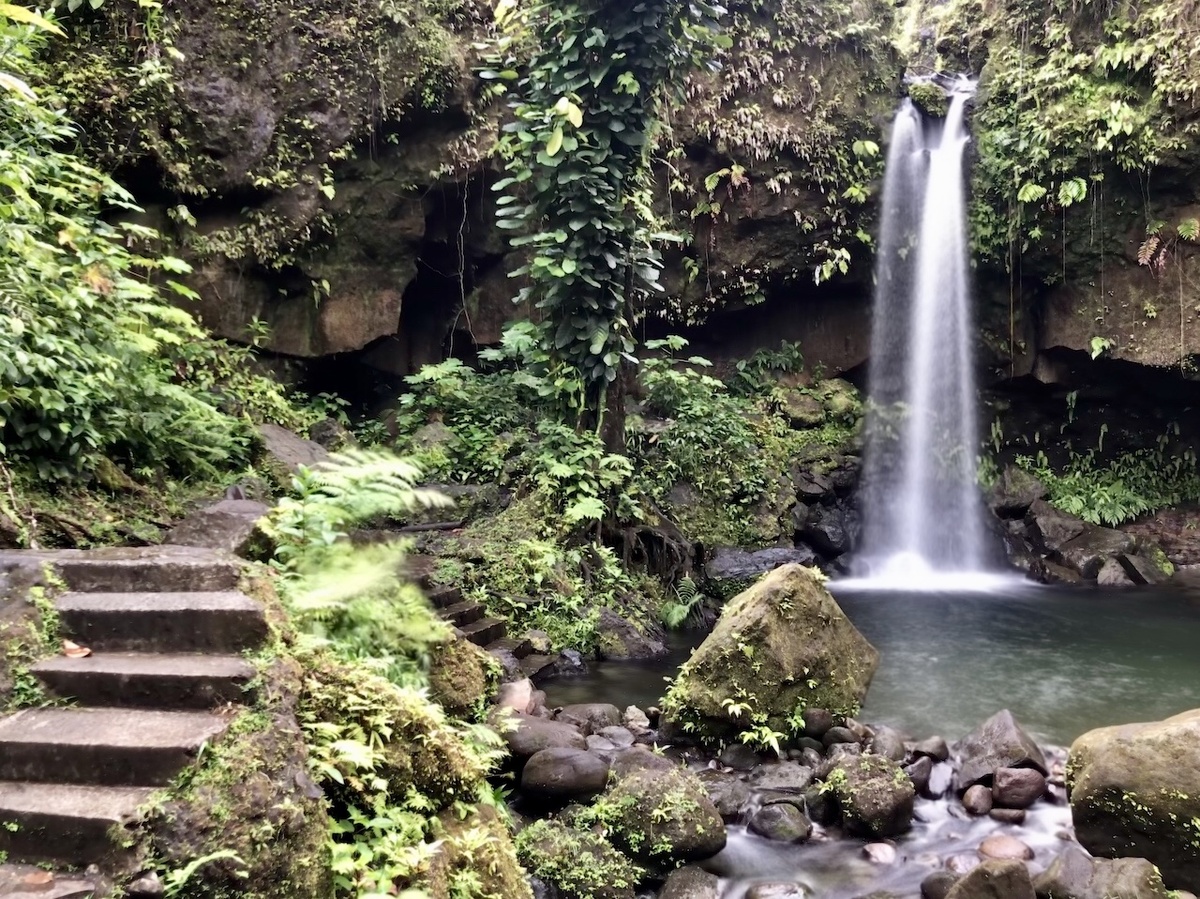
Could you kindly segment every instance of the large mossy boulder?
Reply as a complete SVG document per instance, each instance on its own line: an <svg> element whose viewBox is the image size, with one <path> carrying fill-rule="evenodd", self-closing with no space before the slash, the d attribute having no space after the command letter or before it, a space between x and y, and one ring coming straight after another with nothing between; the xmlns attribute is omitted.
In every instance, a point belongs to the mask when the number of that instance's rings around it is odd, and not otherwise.
<svg viewBox="0 0 1200 899"><path fill-rule="evenodd" d="M633 864L596 831L573 828L560 821L545 819L531 824L519 833L516 840L517 856L529 873L555 889L567 899L633 899L635 888L645 873Z"/></svg>
<svg viewBox="0 0 1200 899"><path fill-rule="evenodd" d="M896 836L908 831L911 827L915 798L915 786L898 764L881 756L865 754L850 757L833 769L827 780L837 798L844 826L849 832L876 839Z"/></svg>
<svg viewBox="0 0 1200 899"><path fill-rule="evenodd" d="M1077 846L1069 845L1050 866L1035 879L1034 888L1038 899L1170 899L1158 870L1147 859L1129 858L1113 860L1093 858Z"/></svg>
<svg viewBox="0 0 1200 899"><path fill-rule="evenodd" d="M713 631L681 669L664 704L664 715L672 733L712 742L733 739L752 725L764 725L783 734L797 734L802 727L801 714L806 708L822 708L848 715L858 710L878 664L878 653L848 620L824 585L820 572L791 563L772 571L729 603Z"/></svg>
<svg viewBox="0 0 1200 899"><path fill-rule="evenodd" d="M1141 857L1158 866L1167 887L1192 889L1200 882L1200 710L1192 710L1160 722L1133 724L1097 729L1082 735L1071 747L1067 771L1071 806L1077 838L1092 854L1109 858Z"/></svg>

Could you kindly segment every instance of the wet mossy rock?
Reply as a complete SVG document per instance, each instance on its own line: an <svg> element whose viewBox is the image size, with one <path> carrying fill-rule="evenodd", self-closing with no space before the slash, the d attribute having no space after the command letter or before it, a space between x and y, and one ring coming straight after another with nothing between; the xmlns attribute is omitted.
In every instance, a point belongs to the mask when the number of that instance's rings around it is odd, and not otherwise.
<svg viewBox="0 0 1200 899"><path fill-rule="evenodd" d="M670 870L681 862L701 861L714 856L726 846L726 833L723 821L701 781L691 772L681 767L662 769L636 769L619 778L595 804L594 813L608 828L613 843L647 867L664 871Z"/></svg>
<svg viewBox="0 0 1200 899"><path fill-rule="evenodd" d="M911 780L896 763L877 755L866 754L856 757L851 757L834 769L827 780L837 798L844 826L852 833L872 838L884 838L898 835L910 830L915 798L915 789Z"/></svg>
<svg viewBox="0 0 1200 899"><path fill-rule="evenodd" d="M913 82L909 85L907 90L909 98L917 108L928 116L939 118L944 118L947 114L949 107L949 98L946 91L936 83L922 80Z"/></svg>
<svg viewBox="0 0 1200 899"><path fill-rule="evenodd" d="M441 825L438 853L431 862L425 886L429 899L456 899L464 895L476 896L483 895L491 899L533 899L528 876L518 860L515 845L507 827L492 807L480 805L463 820L456 812L445 812L439 818ZM468 892L467 883L480 883L485 893Z"/></svg>
<svg viewBox="0 0 1200 899"><path fill-rule="evenodd" d="M664 715L673 732L709 742L731 740L756 723L785 734L797 734L802 728L801 713L807 708L822 708L852 715L860 706L878 664L878 652L854 627L825 588L823 577L815 570L791 563L774 570L729 603L713 631L681 669L664 703Z"/></svg>
<svg viewBox="0 0 1200 899"><path fill-rule="evenodd" d="M482 717L497 690L501 674L499 664L493 656L463 638L452 635L433 646L430 653L429 677L430 695L453 717L473 720Z"/></svg>
<svg viewBox="0 0 1200 899"><path fill-rule="evenodd" d="M1142 857L1157 865L1168 888L1193 889L1200 881L1200 710L1193 710L1163 721L1102 728L1085 733L1071 746L1067 774L1073 820L1078 840L1093 855L1111 858Z"/></svg>
<svg viewBox="0 0 1200 899"><path fill-rule="evenodd" d="M168 868L182 868L193 860L226 850L234 852L238 859L224 858L207 863L188 883L187 895L196 899L224 899L233 895L250 899L290 899L294 897L333 895L327 845L329 824L323 794L308 774L308 750L296 715L303 674L295 660L280 659L261 672L258 708L242 712L219 742L206 753L199 770L186 772L145 819L139 834L146 855Z"/></svg>
<svg viewBox="0 0 1200 899"><path fill-rule="evenodd" d="M559 821L546 819L538 821L519 832L516 842L519 858L529 873L555 888L567 899L633 899L635 888L644 875L643 871L619 852L600 834L590 830L574 829Z"/></svg>

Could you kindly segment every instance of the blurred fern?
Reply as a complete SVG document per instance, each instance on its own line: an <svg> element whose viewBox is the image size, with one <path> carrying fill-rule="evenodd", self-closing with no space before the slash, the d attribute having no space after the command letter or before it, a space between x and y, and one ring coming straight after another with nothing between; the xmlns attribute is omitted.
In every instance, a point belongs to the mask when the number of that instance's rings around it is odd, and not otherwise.
<svg viewBox="0 0 1200 899"><path fill-rule="evenodd" d="M660 609L660 619L668 629L678 629L687 624L695 628L702 623L700 614L705 597L690 576L684 576L673 588L674 598L665 600Z"/></svg>

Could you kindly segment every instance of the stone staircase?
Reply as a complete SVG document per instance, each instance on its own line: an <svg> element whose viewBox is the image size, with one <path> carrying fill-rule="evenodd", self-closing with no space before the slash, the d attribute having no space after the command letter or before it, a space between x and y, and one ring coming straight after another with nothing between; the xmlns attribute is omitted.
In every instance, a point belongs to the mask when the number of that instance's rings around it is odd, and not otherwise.
<svg viewBox="0 0 1200 899"><path fill-rule="evenodd" d="M442 619L453 625L461 636L495 655L506 652L516 659L521 675L533 679L552 666L557 659L555 655L536 653L530 640L523 637L508 637L506 620L489 616L481 604L465 599L460 588L438 584L434 576L436 557L417 554L406 559L406 571L420 586Z"/></svg>
<svg viewBox="0 0 1200 899"><path fill-rule="evenodd" d="M229 725L254 676L254 669L239 653L262 645L268 630L262 606L237 590L242 568L234 557L188 547L163 546L141 549L45 552L0 552L0 566L51 564L70 591L56 598L62 636L93 650L86 658L55 657L35 665L31 671L53 695L74 701L71 706L23 710L0 720L0 847L10 861L81 868L95 863L108 870L120 870L128 861L121 837L157 788L165 786Z"/></svg>

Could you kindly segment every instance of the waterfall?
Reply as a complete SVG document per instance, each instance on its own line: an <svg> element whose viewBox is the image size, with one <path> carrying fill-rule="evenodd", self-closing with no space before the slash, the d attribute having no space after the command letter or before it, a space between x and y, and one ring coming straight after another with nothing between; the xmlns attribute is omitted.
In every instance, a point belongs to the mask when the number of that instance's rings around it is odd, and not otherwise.
<svg viewBox="0 0 1200 899"><path fill-rule="evenodd" d="M866 454L862 493L864 528L860 566L869 577L902 581L905 587L919 588L924 578L984 571L986 567L983 516L976 479L976 397L965 197L964 155L968 139L964 118L968 89L953 92L945 122L926 121L906 99L895 117L886 165L881 231L878 242Z"/></svg>

